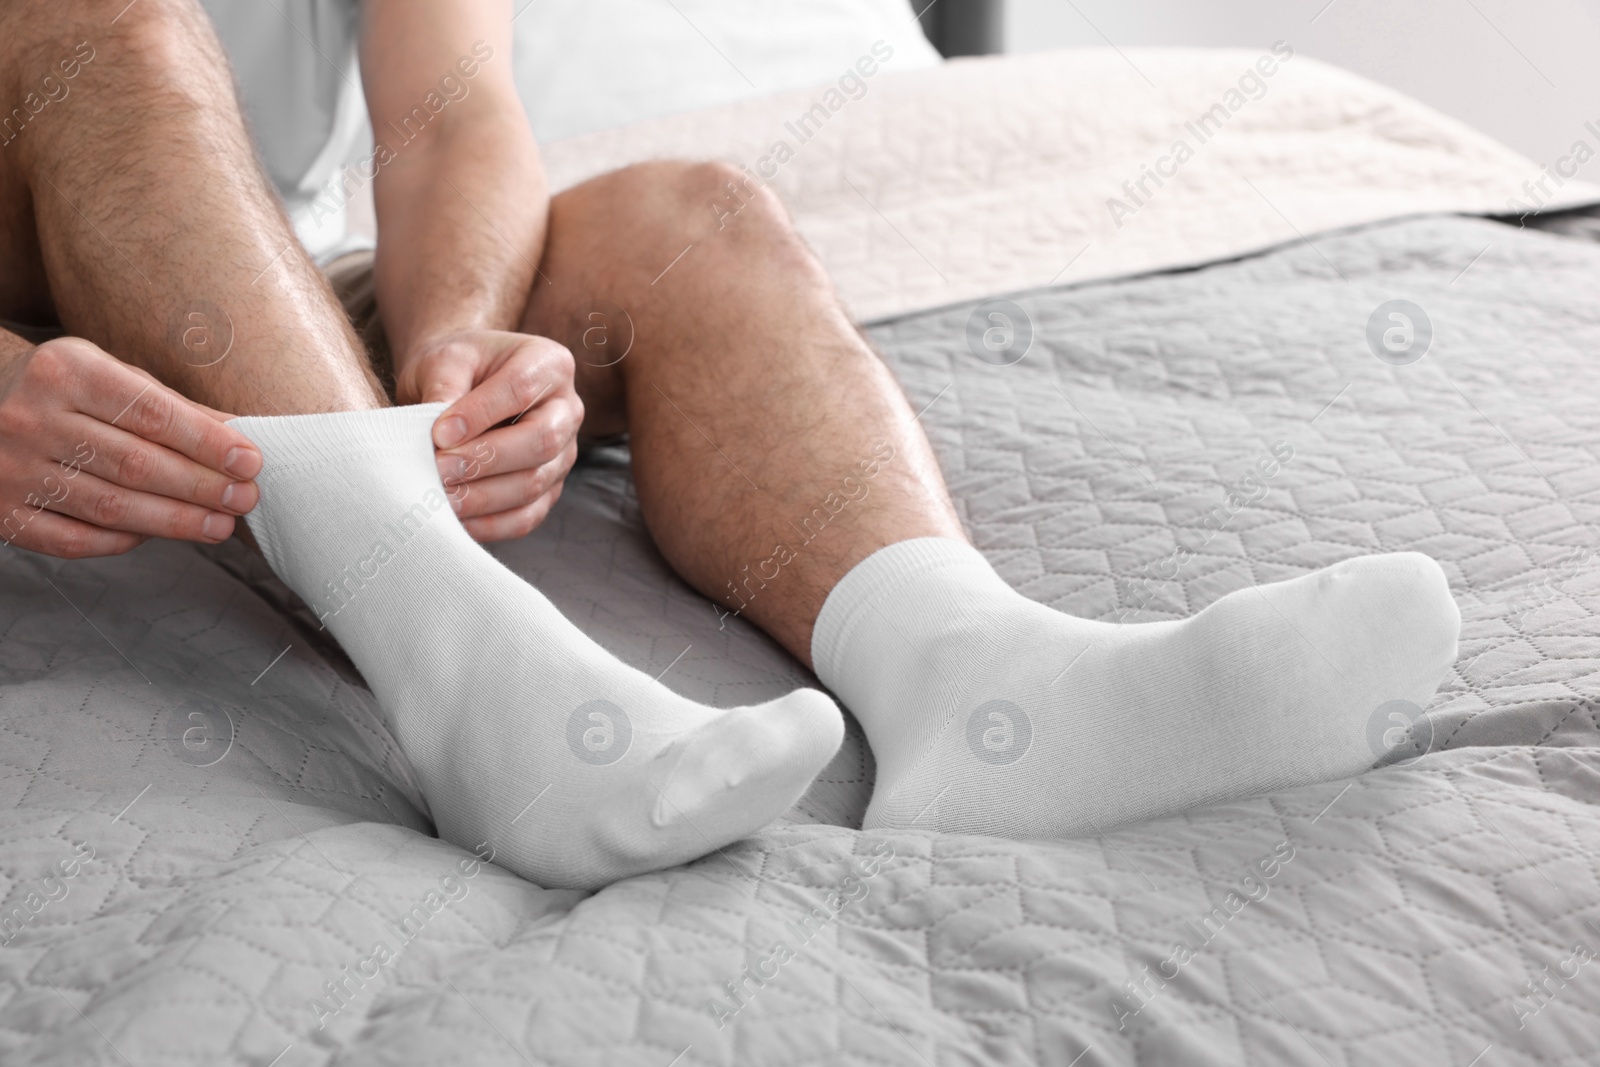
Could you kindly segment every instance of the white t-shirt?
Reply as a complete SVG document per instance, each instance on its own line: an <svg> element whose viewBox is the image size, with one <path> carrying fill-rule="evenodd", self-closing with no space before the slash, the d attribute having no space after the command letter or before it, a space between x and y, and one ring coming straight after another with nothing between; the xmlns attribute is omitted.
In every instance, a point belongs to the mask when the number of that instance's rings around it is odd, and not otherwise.
<svg viewBox="0 0 1600 1067"><path fill-rule="evenodd" d="M887 43L893 54L884 71L916 70L941 62L914 19L908 0L646 0L514 0L514 57L495 55L486 63L514 63L513 75L536 138L549 141L664 115L836 80L876 43ZM304 246L323 264L347 251L372 246L369 181L374 147L356 60L360 0L201 0L232 62L257 145Z"/></svg>
<svg viewBox="0 0 1600 1067"><path fill-rule="evenodd" d="M341 198L326 196L325 189L337 187L341 170L359 157L371 140L357 58L359 0L201 0L228 54L240 86L244 110L267 172L283 199L300 240L319 263L372 243L369 235L351 232ZM311 205L320 193L324 196L317 210Z"/></svg>

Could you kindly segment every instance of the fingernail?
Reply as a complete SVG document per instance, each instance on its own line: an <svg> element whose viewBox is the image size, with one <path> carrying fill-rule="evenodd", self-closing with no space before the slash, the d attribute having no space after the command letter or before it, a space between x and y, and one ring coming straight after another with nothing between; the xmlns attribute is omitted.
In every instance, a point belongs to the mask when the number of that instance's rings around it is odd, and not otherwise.
<svg viewBox="0 0 1600 1067"><path fill-rule="evenodd" d="M435 429L435 440L439 447L446 448L452 447L466 438L467 434L467 426L464 419L458 416L442 421Z"/></svg>
<svg viewBox="0 0 1600 1067"><path fill-rule="evenodd" d="M233 522L232 517L215 512L208 514L202 525L202 534L211 541L221 541L231 533Z"/></svg>
<svg viewBox="0 0 1600 1067"><path fill-rule="evenodd" d="M222 493L222 506L238 515L243 515L255 505L251 501L251 493L250 482L231 482Z"/></svg>
<svg viewBox="0 0 1600 1067"><path fill-rule="evenodd" d="M226 472L240 478L253 478L260 468L260 461L259 454L255 450L239 447L235 447L230 449L225 458L224 465Z"/></svg>
<svg viewBox="0 0 1600 1067"><path fill-rule="evenodd" d="M449 496L449 498L453 511L459 516L464 506L464 501L465 495L464 493L459 496L453 495Z"/></svg>

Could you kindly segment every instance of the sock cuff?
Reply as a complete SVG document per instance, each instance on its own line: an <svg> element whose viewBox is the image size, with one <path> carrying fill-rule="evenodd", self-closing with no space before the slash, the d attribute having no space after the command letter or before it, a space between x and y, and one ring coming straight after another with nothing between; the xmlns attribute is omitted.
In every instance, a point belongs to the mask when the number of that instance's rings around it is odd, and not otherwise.
<svg viewBox="0 0 1600 1067"><path fill-rule="evenodd" d="M866 611L920 575L950 567L979 567L993 573L992 567L982 553L968 543L951 538L925 537L906 540L880 548L854 566L830 591L814 625L811 648L814 671L831 689L845 669L844 661L852 629Z"/></svg>
<svg viewBox="0 0 1600 1067"><path fill-rule="evenodd" d="M289 546L279 533L283 524L304 521L295 514L297 494L290 491L288 503L280 498L280 489L314 485L325 489L330 475L344 468L369 474L384 469L415 469L437 484L430 428L446 405L436 403L392 408L285 416L248 416L228 420L228 424L251 440L262 451L263 467L257 479L262 491L261 501L244 519L273 571L309 602L314 593L296 586L285 553Z"/></svg>
<svg viewBox="0 0 1600 1067"><path fill-rule="evenodd" d="M431 450L431 427L447 405L440 402L389 408L300 415L238 417L227 422L261 448L267 468L319 466L332 456L371 452L393 454L401 449L417 447L419 441L427 441Z"/></svg>

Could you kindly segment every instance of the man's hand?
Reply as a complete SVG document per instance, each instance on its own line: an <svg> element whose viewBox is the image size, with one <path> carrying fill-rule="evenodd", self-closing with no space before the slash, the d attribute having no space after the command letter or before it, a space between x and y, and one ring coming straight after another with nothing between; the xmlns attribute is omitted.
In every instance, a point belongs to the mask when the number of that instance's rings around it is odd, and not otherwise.
<svg viewBox="0 0 1600 1067"><path fill-rule="evenodd" d="M400 403L448 403L433 429L440 475L450 492L452 504L468 532L480 542L523 537L541 523L560 495L562 484L577 456L576 434L583 418L583 406L573 386L573 359L567 348L546 338L501 331L473 329L426 342L399 364L396 386Z"/></svg>
<svg viewBox="0 0 1600 1067"><path fill-rule="evenodd" d="M259 494L252 480L263 465L260 453L246 437L222 423L229 416L189 401L143 371L124 365L85 339L65 338L41 344L0 370L0 541L66 559L124 553L153 536L217 544L233 534L235 517L254 508Z"/></svg>

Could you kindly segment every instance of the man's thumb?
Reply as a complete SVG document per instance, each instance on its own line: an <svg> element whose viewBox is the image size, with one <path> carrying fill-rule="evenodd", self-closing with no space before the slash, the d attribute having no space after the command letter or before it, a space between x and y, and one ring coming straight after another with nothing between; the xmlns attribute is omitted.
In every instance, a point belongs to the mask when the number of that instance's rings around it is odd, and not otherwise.
<svg viewBox="0 0 1600 1067"><path fill-rule="evenodd" d="M461 352L453 346L446 348L433 359L418 368L420 403L454 403L473 389L476 360L469 352Z"/></svg>

